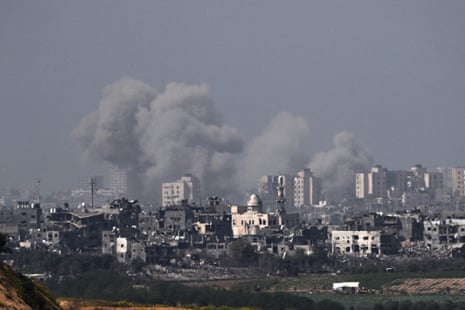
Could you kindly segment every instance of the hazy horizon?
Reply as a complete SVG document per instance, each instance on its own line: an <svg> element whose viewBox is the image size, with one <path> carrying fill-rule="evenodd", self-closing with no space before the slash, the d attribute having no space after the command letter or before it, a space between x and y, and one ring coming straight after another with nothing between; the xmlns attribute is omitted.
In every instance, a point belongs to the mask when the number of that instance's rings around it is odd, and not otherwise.
<svg viewBox="0 0 465 310"><path fill-rule="evenodd" d="M438 166L463 166L465 153L464 32L465 1L410 1L394 2L346 1L279 2L275 1L196 2L55 1L1 1L0 6L0 86L2 155L0 159L0 187L34 188L36 179L41 178L41 191L45 193L74 187L79 176L106 174L111 163L130 168L145 193L166 179L190 172L210 181L208 185L218 192L235 185L238 190L246 190L257 175L290 172L307 167L329 177L336 173L329 168L337 162L339 175L372 164L380 164L389 169L405 169L419 163L431 170ZM331 180L336 192L342 179ZM123 154L121 146L129 146Z"/></svg>

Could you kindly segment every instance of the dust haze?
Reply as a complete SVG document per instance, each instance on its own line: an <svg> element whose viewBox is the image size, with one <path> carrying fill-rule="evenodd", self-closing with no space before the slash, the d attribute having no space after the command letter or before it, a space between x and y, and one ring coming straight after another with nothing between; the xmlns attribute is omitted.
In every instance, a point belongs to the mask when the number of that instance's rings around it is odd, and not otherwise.
<svg viewBox="0 0 465 310"><path fill-rule="evenodd" d="M188 85L180 83L170 83L161 92L141 81L130 78L123 78L110 84L103 89L101 99L96 110L83 118L72 134L78 143L85 159L100 162L106 162L128 171L130 195L153 202L161 202L161 183L174 181L184 174L191 173L200 178L203 196L215 195L229 199L243 199L244 192L254 191L259 178L264 175L293 174L307 166L323 180L323 191L327 198L336 199L343 196L353 183L353 172L369 168L372 163L371 155L347 132L337 133L334 138L334 148L325 152L316 153L313 157L303 152L311 143L311 133L307 121L301 117L283 111L274 117L258 136L252 138L247 142L240 134L238 129L224 123L223 116L218 110L207 85Z"/></svg>

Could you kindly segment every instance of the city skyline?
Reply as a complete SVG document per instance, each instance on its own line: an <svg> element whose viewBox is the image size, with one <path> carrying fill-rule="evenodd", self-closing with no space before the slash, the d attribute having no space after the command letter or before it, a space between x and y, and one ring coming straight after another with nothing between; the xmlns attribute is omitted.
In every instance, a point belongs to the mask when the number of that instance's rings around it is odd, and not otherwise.
<svg viewBox="0 0 465 310"><path fill-rule="evenodd" d="M318 206L337 205L341 202L349 200L372 200L379 204L387 199L397 200L405 195L419 198L440 203L449 204L448 200L464 196L464 180L465 167L439 167L433 170L418 164L401 169L393 170L376 163L370 169L354 171L344 183L340 185L340 191L333 191L338 186L333 184L331 180L323 179L312 172L310 168L304 168L295 174L279 173L264 175L258 179L254 187L233 197L225 196L216 196L209 189L205 189L195 175L185 173L176 180L164 180L159 189L154 187L153 191L159 191L156 199L142 200L145 204L163 207L181 204L183 199L194 205L202 205L214 198L229 204L244 203L252 195L258 195L267 207L276 205L277 180L282 177L285 183L284 188L286 207L299 208L303 206ZM91 199L92 183L95 196L101 198L96 202L102 205L110 200L124 197L138 200L141 198L127 191L128 187L126 173L119 169L112 169L108 175L90 175L77 177L75 185L63 192L58 191L44 194L40 189L40 179L36 180L35 189L5 187L0 189L1 202L5 205L6 197L11 203L18 200L33 201L40 201L52 204L55 200L65 200L70 199L75 202L79 200L79 204ZM10 201L11 197L17 198Z"/></svg>
<svg viewBox="0 0 465 310"><path fill-rule="evenodd" d="M212 114L201 130L214 124L222 134L226 129L234 132L232 140L219 141L205 134L210 144L201 148L199 154L209 150L221 153L224 147L229 148L235 167L208 158L207 165L197 169L210 177L226 175L232 171L249 171L248 182L264 174L306 168L326 167L328 159L342 160L353 150L371 165L378 163L391 169L402 169L420 163L431 170L438 166L464 166L464 96L463 43L465 2L453 1L446 4L433 2L372 3L368 1L292 3L267 2L218 4L214 2L178 3L143 2L136 4L124 2L49 2L5 1L0 4L0 100L2 108L0 137L4 147L0 162L0 187L8 186L34 189L36 179L40 178L43 193L71 188L79 175L102 175L117 161L101 156L90 162L81 157L81 149L73 134L85 117L99 110L106 90L119 83L130 80L154 93L155 107L161 107L160 96L168 99L187 90L200 89ZM145 127L146 140L152 143L160 140L147 138L147 133L161 132L169 126L156 127L156 123L146 120L152 127ZM143 164L160 159L147 151L137 153L150 159ZM252 156L258 152L274 154L265 161ZM170 176L169 172L155 171L155 176ZM182 131L178 137L187 137Z"/></svg>

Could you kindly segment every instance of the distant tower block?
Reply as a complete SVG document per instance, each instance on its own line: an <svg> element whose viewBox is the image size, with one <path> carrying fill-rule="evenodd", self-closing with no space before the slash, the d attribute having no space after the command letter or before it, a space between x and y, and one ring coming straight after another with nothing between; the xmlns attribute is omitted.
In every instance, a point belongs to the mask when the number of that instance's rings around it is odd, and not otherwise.
<svg viewBox="0 0 465 310"><path fill-rule="evenodd" d="M165 206L175 205L181 203L181 201L185 200L189 203L201 206L201 194L200 181L194 176L190 174L186 174L178 180L174 182L162 183L162 205Z"/></svg>
<svg viewBox="0 0 465 310"><path fill-rule="evenodd" d="M110 179L110 188L118 197L125 196L127 195L128 185L127 171L125 169L117 168L119 167L115 167L111 170Z"/></svg>

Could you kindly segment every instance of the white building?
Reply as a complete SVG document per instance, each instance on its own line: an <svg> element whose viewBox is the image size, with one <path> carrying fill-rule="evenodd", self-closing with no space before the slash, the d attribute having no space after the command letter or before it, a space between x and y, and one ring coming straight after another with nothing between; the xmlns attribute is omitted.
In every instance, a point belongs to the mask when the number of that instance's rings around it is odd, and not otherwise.
<svg viewBox="0 0 465 310"><path fill-rule="evenodd" d="M359 282L336 282L334 283L333 284L333 291L337 293L350 294L358 294L360 289L359 286Z"/></svg>
<svg viewBox="0 0 465 310"><path fill-rule="evenodd" d="M191 204L201 206L201 193L200 182L194 175L186 174L176 181L162 184L162 205L167 206L179 204L184 200Z"/></svg>
<svg viewBox="0 0 465 310"><path fill-rule="evenodd" d="M297 174L294 178L294 206L297 207L307 206L314 205L318 205L321 199L321 180L313 175L309 168L306 168L297 173Z"/></svg>
<svg viewBox="0 0 465 310"><path fill-rule="evenodd" d="M118 262L123 263L127 263L138 258L145 262L146 260L145 246L141 243L136 241L131 241L126 238L118 237L116 240L116 253Z"/></svg>
<svg viewBox="0 0 465 310"><path fill-rule="evenodd" d="M379 231L331 231L331 250L332 254L352 255L357 256L364 256L372 254L381 254L381 239Z"/></svg>
<svg viewBox="0 0 465 310"><path fill-rule="evenodd" d="M290 227L297 225L299 222L299 218L298 214L276 213L263 213L262 206L262 202L259 196L255 194L252 194L246 206L231 206L231 221L233 237L236 238L249 235L260 235L270 230L279 229L283 226Z"/></svg>
<svg viewBox="0 0 465 310"><path fill-rule="evenodd" d="M355 197L358 199L363 199L367 198L368 194L367 178L365 173L356 173L355 178Z"/></svg>

